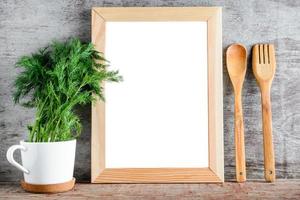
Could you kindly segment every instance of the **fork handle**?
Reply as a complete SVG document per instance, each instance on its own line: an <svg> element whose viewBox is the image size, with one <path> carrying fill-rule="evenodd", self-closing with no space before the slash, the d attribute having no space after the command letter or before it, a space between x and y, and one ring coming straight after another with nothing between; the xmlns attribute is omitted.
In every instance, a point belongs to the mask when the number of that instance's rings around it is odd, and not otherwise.
<svg viewBox="0 0 300 200"><path fill-rule="evenodd" d="M239 92L235 94L235 111L234 115L235 125L234 129L235 137L235 148L236 168L236 178L237 182L242 182L246 181L246 176L245 157L245 151L244 136L244 132L243 113L241 97L241 92Z"/></svg>
<svg viewBox="0 0 300 200"><path fill-rule="evenodd" d="M276 177L275 172L275 165L274 150L273 146L272 125L272 115L271 108L270 91L270 87L262 87L262 92L261 90L262 96L261 95L262 101L262 116L263 124L262 122L263 130L263 136L264 156L264 172L265 180L269 182L274 182Z"/></svg>

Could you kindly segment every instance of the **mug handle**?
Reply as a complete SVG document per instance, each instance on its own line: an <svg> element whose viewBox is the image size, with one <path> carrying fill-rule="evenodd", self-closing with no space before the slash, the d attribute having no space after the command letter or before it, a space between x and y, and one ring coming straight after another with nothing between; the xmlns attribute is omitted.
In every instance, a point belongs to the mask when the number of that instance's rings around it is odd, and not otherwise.
<svg viewBox="0 0 300 200"><path fill-rule="evenodd" d="M14 166L18 169L27 174L29 174L29 170L28 170L24 167L15 161L13 155L15 150L19 149L23 151L26 151L26 147L25 147L21 145L14 145L10 147L7 151L6 157L7 157L8 162Z"/></svg>

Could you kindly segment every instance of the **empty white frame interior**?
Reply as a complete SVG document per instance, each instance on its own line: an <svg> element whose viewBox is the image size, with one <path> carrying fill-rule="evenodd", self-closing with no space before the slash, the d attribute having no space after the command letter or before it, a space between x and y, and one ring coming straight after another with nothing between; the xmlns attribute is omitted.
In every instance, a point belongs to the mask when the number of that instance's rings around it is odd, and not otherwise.
<svg viewBox="0 0 300 200"><path fill-rule="evenodd" d="M196 168L209 166L208 136L208 94L207 49L207 22L203 21L183 22L106 22L105 55L110 62L110 69L118 69L125 81L118 83L105 83L105 158L106 168Z"/></svg>

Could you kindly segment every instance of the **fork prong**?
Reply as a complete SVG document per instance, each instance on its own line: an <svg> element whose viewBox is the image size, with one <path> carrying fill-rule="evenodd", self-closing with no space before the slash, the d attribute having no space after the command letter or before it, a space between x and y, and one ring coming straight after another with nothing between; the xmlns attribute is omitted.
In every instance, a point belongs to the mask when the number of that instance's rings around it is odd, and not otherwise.
<svg viewBox="0 0 300 200"><path fill-rule="evenodd" d="M259 54L259 45L257 44L255 44L253 48L253 52L252 50L253 54L252 63L257 65L258 64L260 63Z"/></svg>
<svg viewBox="0 0 300 200"><path fill-rule="evenodd" d="M269 54L270 64L272 65L276 65L275 54L275 52L274 45L272 44L267 45L269 46Z"/></svg>
<svg viewBox="0 0 300 200"><path fill-rule="evenodd" d="M260 64L264 64L264 54L263 45L261 44L259 44L259 62Z"/></svg>
<svg viewBox="0 0 300 200"><path fill-rule="evenodd" d="M264 62L265 64L269 64L270 63L269 60L269 51L268 47L269 45L268 44L264 44L263 46L264 52Z"/></svg>

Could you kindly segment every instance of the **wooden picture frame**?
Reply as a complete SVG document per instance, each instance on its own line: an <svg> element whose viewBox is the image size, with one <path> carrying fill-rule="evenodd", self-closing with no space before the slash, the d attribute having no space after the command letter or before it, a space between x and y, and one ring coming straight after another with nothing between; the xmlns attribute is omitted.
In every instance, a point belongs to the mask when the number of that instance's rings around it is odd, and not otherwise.
<svg viewBox="0 0 300 200"><path fill-rule="evenodd" d="M92 131L91 154L91 183L190 183L213 182L224 182L223 139L223 112L222 53L222 23L221 8L217 7L179 7L175 8L165 7L146 7L140 8L134 7L120 8L112 7L108 8L98 7L92 8L92 41L98 51L105 52L105 25L107 21L207 21L208 61L208 122L209 167L205 168L110 168L106 168L105 163L105 104L99 101L92 105Z"/></svg>

